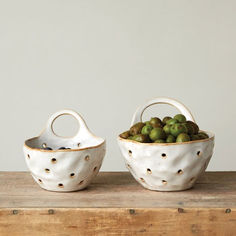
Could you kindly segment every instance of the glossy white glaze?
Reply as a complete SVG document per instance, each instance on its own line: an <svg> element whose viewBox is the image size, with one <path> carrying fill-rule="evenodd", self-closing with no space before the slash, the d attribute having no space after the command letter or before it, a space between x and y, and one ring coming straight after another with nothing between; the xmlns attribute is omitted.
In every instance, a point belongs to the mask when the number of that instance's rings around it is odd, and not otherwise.
<svg viewBox="0 0 236 236"><path fill-rule="evenodd" d="M43 188L52 191L57 191L61 192L70 191L76 191L87 187L91 181L97 174L102 164L103 159L105 155L106 144L104 139L94 136L87 127L85 122L79 114L70 110L64 110L56 113L50 117L46 127L39 137L26 140L24 147L24 151L26 163L35 181ZM67 113L75 117L79 123L80 128L78 132L74 137L68 138L57 136L52 129L52 125L56 118ZM43 144L45 144L49 147L55 149L51 151L41 149ZM56 150L60 147L69 147L72 149L62 150Z"/></svg>
<svg viewBox="0 0 236 236"><path fill-rule="evenodd" d="M175 191L184 190L192 187L199 176L207 167L213 153L214 141L214 135L208 132L207 132L210 138L205 140L193 141L185 143L164 144L152 143L151 144L145 143L140 143L118 137L118 142L121 152L124 157L126 165L128 169L136 180L144 187L151 190L166 191ZM178 109L190 120L194 120L194 119L188 109L180 103L174 100L167 98L157 98L150 101L145 105L140 108L139 107L133 117L132 124L133 124L142 120L143 111L150 105L161 103L166 103L174 106Z"/></svg>

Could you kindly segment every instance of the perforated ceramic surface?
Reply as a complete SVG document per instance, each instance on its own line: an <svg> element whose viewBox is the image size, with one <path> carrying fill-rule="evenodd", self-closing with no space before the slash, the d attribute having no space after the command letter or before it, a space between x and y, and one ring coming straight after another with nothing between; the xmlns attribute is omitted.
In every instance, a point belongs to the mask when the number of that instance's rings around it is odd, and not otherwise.
<svg viewBox="0 0 236 236"><path fill-rule="evenodd" d="M206 169L212 155L214 143L213 139L207 141L167 146L155 145L144 145L137 143L127 141L119 138L118 143L121 151L125 159L126 166L136 180L146 188L153 190L170 191L184 190L192 187L199 175Z"/></svg>
<svg viewBox="0 0 236 236"><path fill-rule="evenodd" d="M26 141L24 147L24 151L26 163L35 181L43 188L52 191L76 191L87 187L92 180L98 173L105 155L105 151L106 147L104 139L94 136L88 129L83 119L78 114L73 111L67 110L63 110L63 111L56 113L50 118L46 128L40 136ZM72 138L63 138L55 135L51 129L53 121L62 114L69 114L74 116L78 120L80 127L78 134ZM53 151L40 149L45 145L54 149ZM72 149L59 150L57 149L62 146L71 148Z"/></svg>
<svg viewBox="0 0 236 236"><path fill-rule="evenodd" d="M208 132L209 139L189 142L185 143L164 144L152 143L151 144L145 143L140 143L118 137L118 142L121 152L124 157L126 165L128 169L136 180L144 187L151 190L168 191L177 191L191 188L201 173L205 171L212 156L214 145L214 135ZM149 104L167 103L175 106L178 103L178 109L190 120L194 121L193 117L186 107L176 101L171 99L163 98L158 98L148 102L148 105L143 106L136 111L131 125L141 120L143 112Z"/></svg>

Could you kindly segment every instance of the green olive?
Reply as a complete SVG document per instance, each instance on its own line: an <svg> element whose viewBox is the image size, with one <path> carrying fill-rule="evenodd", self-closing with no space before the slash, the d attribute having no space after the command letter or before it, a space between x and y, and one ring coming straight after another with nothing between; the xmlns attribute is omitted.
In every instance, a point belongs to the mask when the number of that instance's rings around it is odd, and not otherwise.
<svg viewBox="0 0 236 236"><path fill-rule="evenodd" d="M163 139L158 139L153 142L155 143L165 143L165 140Z"/></svg>
<svg viewBox="0 0 236 236"><path fill-rule="evenodd" d="M129 129L131 130L129 130L131 135L135 135L140 134L142 129L145 125L144 123L140 122L139 122L135 124Z"/></svg>
<svg viewBox="0 0 236 236"><path fill-rule="evenodd" d="M130 136L130 132L128 131L123 132L121 135L120 133L120 137L126 139Z"/></svg>
<svg viewBox="0 0 236 236"><path fill-rule="evenodd" d="M170 131L171 125L165 125L163 128L163 129L166 134L170 134Z"/></svg>
<svg viewBox="0 0 236 236"><path fill-rule="evenodd" d="M185 133L181 133L177 136L176 141L177 142L186 142L190 141L190 138L188 134Z"/></svg>
<svg viewBox="0 0 236 236"><path fill-rule="evenodd" d="M172 117L167 116L163 118L162 123L165 124L166 124L168 120L172 119Z"/></svg>
<svg viewBox="0 0 236 236"><path fill-rule="evenodd" d="M168 135L167 139L166 140L167 143L174 143L175 141L175 137L172 135Z"/></svg>
<svg viewBox="0 0 236 236"><path fill-rule="evenodd" d="M174 119L179 120L177 121L181 123L186 122L186 117L182 114L178 114L174 116Z"/></svg>
<svg viewBox="0 0 236 236"><path fill-rule="evenodd" d="M194 130L194 133L192 134L198 134L199 130L199 128L197 124L191 121L188 121L186 122L187 124L192 126Z"/></svg>
<svg viewBox="0 0 236 236"><path fill-rule="evenodd" d="M192 135L190 135L190 139L193 141L198 140L200 139L198 135L194 134Z"/></svg>
<svg viewBox="0 0 236 236"><path fill-rule="evenodd" d="M158 139L165 139L166 137L166 135L162 128L158 127L157 128L153 128L150 133L149 136L152 141L154 141Z"/></svg>
<svg viewBox="0 0 236 236"><path fill-rule="evenodd" d="M142 133L140 134L149 135L151 131L153 128L153 127L149 125L146 125L142 128L141 132Z"/></svg>
<svg viewBox="0 0 236 236"><path fill-rule="evenodd" d="M149 142L149 137L146 135L140 134L136 134L138 135L134 135L132 139L133 140L138 142L145 143Z"/></svg>
<svg viewBox="0 0 236 236"><path fill-rule="evenodd" d="M184 124L187 128L189 136L190 135L194 135L195 133L195 129L194 125L190 124L192 123L190 123L186 122L181 124Z"/></svg>
<svg viewBox="0 0 236 236"><path fill-rule="evenodd" d="M210 137L204 132L199 132L199 128L197 124L192 121L186 121L186 117L182 114L178 114L173 117L167 116L162 120L157 117L153 117L148 121L143 122L139 122L133 125L129 130L124 132L119 135L121 138L126 139L132 140L143 143L155 142L156 143L168 143L183 142L205 139Z"/></svg>
<svg viewBox="0 0 236 236"><path fill-rule="evenodd" d="M204 132L199 132L198 135L199 139L206 139L210 137Z"/></svg>
<svg viewBox="0 0 236 236"><path fill-rule="evenodd" d="M154 117L150 119L150 123L153 128L162 127L163 127L162 122L159 118L155 117Z"/></svg>
<svg viewBox="0 0 236 236"><path fill-rule="evenodd" d="M169 120L166 122L166 124L171 125L179 122L177 121L179 120L177 120L173 118Z"/></svg>
<svg viewBox="0 0 236 236"><path fill-rule="evenodd" d="M187 128L184 124L178 123L171 125L170 130L171 136L172 134L175 138L176 137L181 133L186 133L188 132Z"/></svg>

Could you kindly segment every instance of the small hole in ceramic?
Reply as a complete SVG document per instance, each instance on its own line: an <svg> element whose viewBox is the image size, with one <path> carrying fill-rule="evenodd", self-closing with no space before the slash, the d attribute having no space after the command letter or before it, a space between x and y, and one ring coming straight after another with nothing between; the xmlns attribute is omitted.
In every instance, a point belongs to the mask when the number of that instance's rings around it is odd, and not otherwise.
<svg viewBox="0 0 236 236"><path fill-rule="evenodd" d="M50 171L50 169L46 168L45 171L47 173L51 172Z"/></svg>
<svg viewBox="0 0 236 236"><path fill-rule="evenodd" d="M152 172L150 168L147 168L147 172L148 174L152 174Z"/></svg>
<svg viewBox="0 0 236 236"><path fill-rule="evenodd" d="M28 153L27 155L28 159L30 159L30 155Z"/></svg>
<svg viewBox="0 0 236 236"><path fill-rule="evenodd" d="M42 183L42 180L40 179L37 180L41 183Z"/></svg>
<svg viewBox="0 0 236 236"><path fill-rule="evenodd" d="M128 163L127 166L130 170L131 168L131 167Z"/></svg>
<svg viewBox="0 0 236 236"><path fill-rule="evenodd" d="M143 182L144 182L146 181L142 178L139 179Z"/></svg>
<svg viewBox="0 0 236 236"><path fill-rule="evenodd" d="M201 156L202 152L201 154L201 151L198 151L197 154L197 156Z"/></svg>
<svg viewBox="0 0 236 236"><path fill-rule="evenodd" d="M82 181L80 181L79 185L82 185L84 181L83 179Z"/></svg>
<svg viewBox="0 0 236 236"><path fill-rule="evenodd" d="M46 142L45 144L44 142L42 145L43 148L46 148L47 146Z"/></svg>
<svg viewBox="0 0 236 236"><path fill-rule="evenodd" d="M177 172L179 175L182 174L183 174L183 170L179 169Z"/></svg>
<svg viewBox="0 0 236 236"><path fill-rule="evenodd" d="M128 152L129 156L132 156L132 151L130 149Z"/></svg>
<svg viewBox="0 0 236 236"><path fill-rule="evenodd" d="M166 158L167 157L165 153L163 153L161 154L162 158Z"/></svg>
<svg viewBox="0 0 236 236"><path fill-rule="evenodd" d="M80 144L80 143L78 143L77 145L79 148Z"/></svg>
<svg viewBox="0 0 236 236"><path fill-rule="evenodd" d="M64 186L61 182L60 184L59 182L58 187L63 188Z"/></svg>
<svg viewBox="0 0 236 236"><path fill-rule="evenodd" d="M195 179L193 176L190 180L190 182L193 182Z"/></svg>
<svg viewBox="0 0 236 236"><path fill-rule="evenodd" d="M51 161L54 165L57 161L56 158L52 158Z"/></svg>
<svg viewBox="0 0 236 236"><path fill-rule="evenodd" d="M167 184L167 181L166 180L162 180L162 184L165 185Z"/></svg>
<svg viewBox="0 0 236 236"><path fill-rule="evenodd" d="M71 173L70 176L72 178L76 175L73 173Z"/></svg>
<svg viewBox="0 0 236 236"><path fill-rule="evenodd" d="M97 167L94 167L93 171L95 172L97 169Z"/></svg>
<svg viewBox="0 0 236 236"><path fill-rule="evenodd" d="M89 155L86 155L85 158L86 161L89 161L90 158Z"/></svg>

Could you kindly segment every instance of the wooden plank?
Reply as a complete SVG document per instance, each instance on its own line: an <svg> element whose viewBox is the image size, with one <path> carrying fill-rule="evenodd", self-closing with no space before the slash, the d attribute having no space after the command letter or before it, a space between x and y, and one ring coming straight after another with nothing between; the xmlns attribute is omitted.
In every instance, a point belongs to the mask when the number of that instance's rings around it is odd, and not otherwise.
<svg viewBox="0 0 236 236"><path fill-rule="evenodd" d="M177 208L182 207L187 208L191 207L196 208L236 208L236 172L209 172L203 175L198 181L194 188L186 191L178 192L156 192L145 189L136 182L128 172L101 172L89 187L82 191L67 193L59 193L51 192L41 189L34 181L28 172L0 172L0 208L77 208L165 208Z"/></svg>
<svg viewBox="0 0 236 236"><path fill-rule="evenodd" d="M43 190L35 183L29 173L25 172L0 172L0 236L31 235L38 236L69 235L89 235L167 235L197 235L202 236L207 235L236 235L236 172L208 172L201 177L194 188L190 190L179 192L160 192L150 191L143 188L137 183L128 172L122 172L100 173L91 185L87 190L70 193L56 193Z"/></svg>
<svg viewBox="0 0 236 236"><path fill-rule="evenodd" d="M84 208L78 209L74 208L68 209L61 208L52 210L44 208L41 209L38 208L34 209L22 209L17 212L12 209L0 209L0 236L19 236L23 235L46 236L52 236L56 235L61 236L72 236L76 235L87 236L94 235L98 236L111 235L152 235L156 236L160 235L183 236L188 235L211 236L209 235L221 236L225 235L230 236L236 235L236 211L235 207L231 212L226 213L224 209L190 208L182 210L161 208L157 209L148 209L140 208L132 209L110 208L106 209L96 208Z"/></svg>

